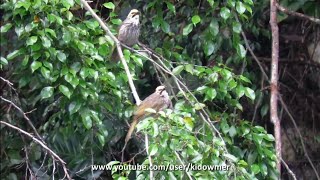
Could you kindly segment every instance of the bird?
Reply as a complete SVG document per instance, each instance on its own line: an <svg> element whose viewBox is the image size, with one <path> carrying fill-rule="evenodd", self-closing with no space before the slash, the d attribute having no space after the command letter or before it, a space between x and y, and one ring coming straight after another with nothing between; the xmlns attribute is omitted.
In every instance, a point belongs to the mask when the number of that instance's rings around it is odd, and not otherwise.
<svg viewBox="0 0 320 180"><path fill-rule="evenodd" d="M162 85L157 87L154 93L145 98L137 108L133 115L133 121L131 124L126 136L124 146L121 152L122 152L122 163L124 159L124 151L128 142L129 141L134 130L136 125L137 125L140 120L151 114L145 111L147 108L151 108L158 112L164 110L168 108L172 108L172 103L166 90L165 91L165 86L162 86Z"/></svg>
<svg viewBox="0 0 320 180"><path fill-rule="evenodd" d="M166 87L161 85L157 87L154 93L145 98L137 108L133 115L133 121L131 124L126 136L125 141L125 145L129 141L137 123L142 119L151 114L145 111L147 108L151 108L155 110L157 112L164 110L168 108L172 108L172 103L166 90L165 88Z"/></svg>
<svg viewBox="0 0 320 180"><path fill-rule="evenodd" d="M120 26L118 33L118 40L122 43L130 47L131 47L139 42L138 41L140 33L140 21L139 23L140 16L140 12L136 9L132 9L127 16L127 17L122 23ZM111 60L114 61L118 61L119 59L118 53L117 50L113 50L113 52L111 56Z"/></svg>

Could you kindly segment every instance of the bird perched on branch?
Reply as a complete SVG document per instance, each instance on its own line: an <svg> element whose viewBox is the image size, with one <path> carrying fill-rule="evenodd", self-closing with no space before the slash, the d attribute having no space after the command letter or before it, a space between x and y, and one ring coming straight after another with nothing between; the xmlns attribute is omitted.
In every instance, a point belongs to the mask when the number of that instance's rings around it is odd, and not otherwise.
<svg viewBox="0 0 320 180"><path fill-rule="evenodd" d="M145 111L147 108L151 108L158 112L164 110L168 108L172 108L172 103L166 90L165 91L165 86L158 86L153 94L149 95L146 99L143 100L134 113L133 120L127 134L125 139L125 143L127 143L131 137L132 134L138 122L149 114L151 114Z"/></svg>
<svg viewBox="0 0 320 180"><path fill-rule="evenodd" d="M125 140L125 144L122 150L122 162L124 158L124 151L126 147L127 143L130 139L135 127L138 123L141 120L147 116L151 114L150 113L145 111L147 108L151 108L158 112L159 111L164 110L168 108L172 108L172 103L166 90L165 91L165 86L158 86L153 94L149 95L146 99L143 100L134 113L133 120L127 133Z"/></svg>
<svg viewBox="0 0 320 180"><path fill-rule="evenodd" d="M132 9L129 13L126 19L124 20L120 26L118 34L118 40L122 43L130 47L138 43L138 39L140 34L140 24L139 20L140 12L136 9ZM113 52L111 58L112 61L118 61L119 59L118 53L117 50L113 50Z"/></svg>

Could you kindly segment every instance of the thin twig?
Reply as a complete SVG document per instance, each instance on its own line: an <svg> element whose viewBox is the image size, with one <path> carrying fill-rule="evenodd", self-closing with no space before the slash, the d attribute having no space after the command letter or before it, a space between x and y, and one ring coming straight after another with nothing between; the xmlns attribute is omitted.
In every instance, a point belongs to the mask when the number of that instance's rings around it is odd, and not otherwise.
<svg viewBox="0 0 320 180"><path fill-rule="evenodd" d="M311 160L311 158L310 158L304 143L303 138L301 134L297 124L296 124L295 120L292 115L289 111L288 107L287 106L283 100L281 96L279 96L279 99L282 105L282 106L287 113L295 128L297 132L303 149L304 153L304 154L306 157L309 163L313 169L315 173L315 174L317 177L317 179L320 179L318 172Z"/></svg>
<svg viewBox="0 0 320 180"><path fill-rule="evenodd" d="M30 127L31 125L31 127L39 140L43 142L41 143L44 143L45 145L45 143L42 138L38 133L36 129L29 118L26 116L26 112L25 114L24 111L14 103L11 101L7 99L2 97L1 95L0 97L1 99L6 102L11 104L13 106L23 115L24 119L26 119L29 125Z"/></svg>
<svg viewBox="0 0 320 180"><path fill-rule="evenodd" d="M292 11L284 7L277 3L276 2L276 6L278 10L286 14L297 17L311 21L317 24L320 24L320 19L313 17L308 16L304 14L298 12Z"/></svg>
<svg viewBox="0 0 320 180"><path fill-rule="evenodd" d="M174 152L175 154L178 159L183 166L186 167L183 162L179 155L175 150ZM185 168L185 171L189 179L192 180L193 179L187 170Z"/></svg>
<svg viewBox="0 0 320 180"><path fill-rule="evenodd" d="M298 180L297 179L295 175L291 170L287 164L282 158L281 160L282 164L284 165L288 172L292 177L294 180Z"/></svg>
<svg viewBox="0 0 320 180"><path fill-rule="evenodd" d="M149 135L145 134L145 142L146 150L148 157L150 167L151 166L153 166L151 155L149 153L149 143L148 136ZM153 175L153 171L151 167L150 169L150 178L149 179L153 180L154 179Z"/></svg>
<svg viewBox="0 0 320 180"><path fill-rule="evenodd" d="M55 158L56 159L62 164L64 171L64 172L68 179L71 179L67 171L67 169L65 165L66 163L54 152L49 148L41 141L40 140L29 133L21 129L20 128L6 122L2 121L0 121L0 123L5 125L20 132L21 133L31 138L31 139L37 143L42 147L52 156L54 162Z"/></svg>
<svg viewBox="0 0 320 180"><path fill-rule="evenodd" d="M125 60L124 57L121 47L121 44L119 40L112 34L110 30L107 26L102 20L93 10L85 0L81 0L82 3L87 11L89 11L93 17L94 18L97 20L100 25L106 32L108 36L110 36L115 43L116 45L118 54L121 60L121 62L125 70L132 93L135 99L137 105L140 105L141 101L139 97L133 82L131 73Z"/></svg>

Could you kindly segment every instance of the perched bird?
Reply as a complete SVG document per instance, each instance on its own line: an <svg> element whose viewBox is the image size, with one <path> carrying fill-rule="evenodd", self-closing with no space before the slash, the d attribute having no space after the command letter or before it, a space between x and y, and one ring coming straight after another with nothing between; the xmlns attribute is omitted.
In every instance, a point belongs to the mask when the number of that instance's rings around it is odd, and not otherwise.
<svg viewBox="0 0 320 180"><path fill-rule="evenodd" d="M134 113L133 120L126 136L125 141L125 145L129 141L134 130L138 122L149 114L151 114L145 111L147 108L151 108L158 112L159 111L169 108L172 108L172 103L166 90L165 91L165 86L158 86L153 94L149 95L146 99L144 99L141 103L137 108L137 109Z"/></svg>
<svg viewBox="0 0 320 180"><path fill-rule="evenodd" d="M140 12L136 9L132 9L129 13L126 19L124 20L120 26L118 34L118 40L122 43L130 47L138 43L138 39L140 34L140 24L139 20ZM111 58L112 61L118 61L119 59L118 53L117 50L113 50L113 52Z"/></svg>

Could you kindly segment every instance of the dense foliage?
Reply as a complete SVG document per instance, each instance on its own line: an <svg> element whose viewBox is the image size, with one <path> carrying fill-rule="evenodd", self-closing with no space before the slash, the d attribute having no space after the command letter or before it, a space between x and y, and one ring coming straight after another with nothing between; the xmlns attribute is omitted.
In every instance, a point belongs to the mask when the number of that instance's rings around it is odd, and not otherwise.
<svg viewBox="0 0 320 180"><path fill-rule="evenodd" d="M157 178L167 179L188 178L187 173L194 179L277 179L274 139L263 127L254 125L242 119L241 112L245 110L243 104L251 104L264 97L251 82L257 80L255 74L246 67L252 61L246 58L246 49L241 34L245 26L257 36L261 34L267 39L271 34L254 25L253 13L262 9L266 4L253 4L252 0L224 1L199 1L188 0L179 2L167 1L138 1L133 7L129 2L125 2L118 8L112 2L91 4L102 12L96 12L106 19L106 23L115 35L121 22L120 13L127 13L126 9L137 8L142 12L140 41L165 58L164 63L191 91L180 92L173 76L159 77L159 71L148 59L128 50L124 50L124 55L140 95L144 97L153 92L156 86L161 83L159 79L172 87L171 94L175 109L161 112L159 118L146 118L138 124L137 130L149 135L149 152L152 157L153 164L162 165L173 164L230 165L231 171L161 171L156 174ZM127 128L126 121L130 121L134 108L134 100L131 95L127 77L121 63L114 63L109 60L114 44L112 40L100 27L98 22L82 8L80 1L66 0L26 0L22 1L6 0L1 6L3 17L1 24L1 75L14 83L15 90L5 85L1 96L11 100L26 112L32 111L28 116L49 147L67 162L67 167L72 177L86 179L110 176L114 178L129 177L130 171L115 171L111 172L97 171L91 172L91 164L119 164L122 149ZM23 138L14 130L1 125L1 179L19 179L31 173L23 171L29 167L32 173L47 179L52 176L63 178L64 174L57 162L50 159L42 148L27 138ZM0 113L2 119L31 133L33 131L18 111L1 101L4 111ZM143 138L133 138L126 151L126 161L137 155L135 163L150 164L145 152L137 154L146 147ZM150 175L148 170L130 174L142 180ZM261 116L266 116L268 109L268 105L261 107ZM202 118L202 112L206 112L209 117ZM258 43L254 48L260 48ZM58 172L53 174L56 167Z"/></svg>

